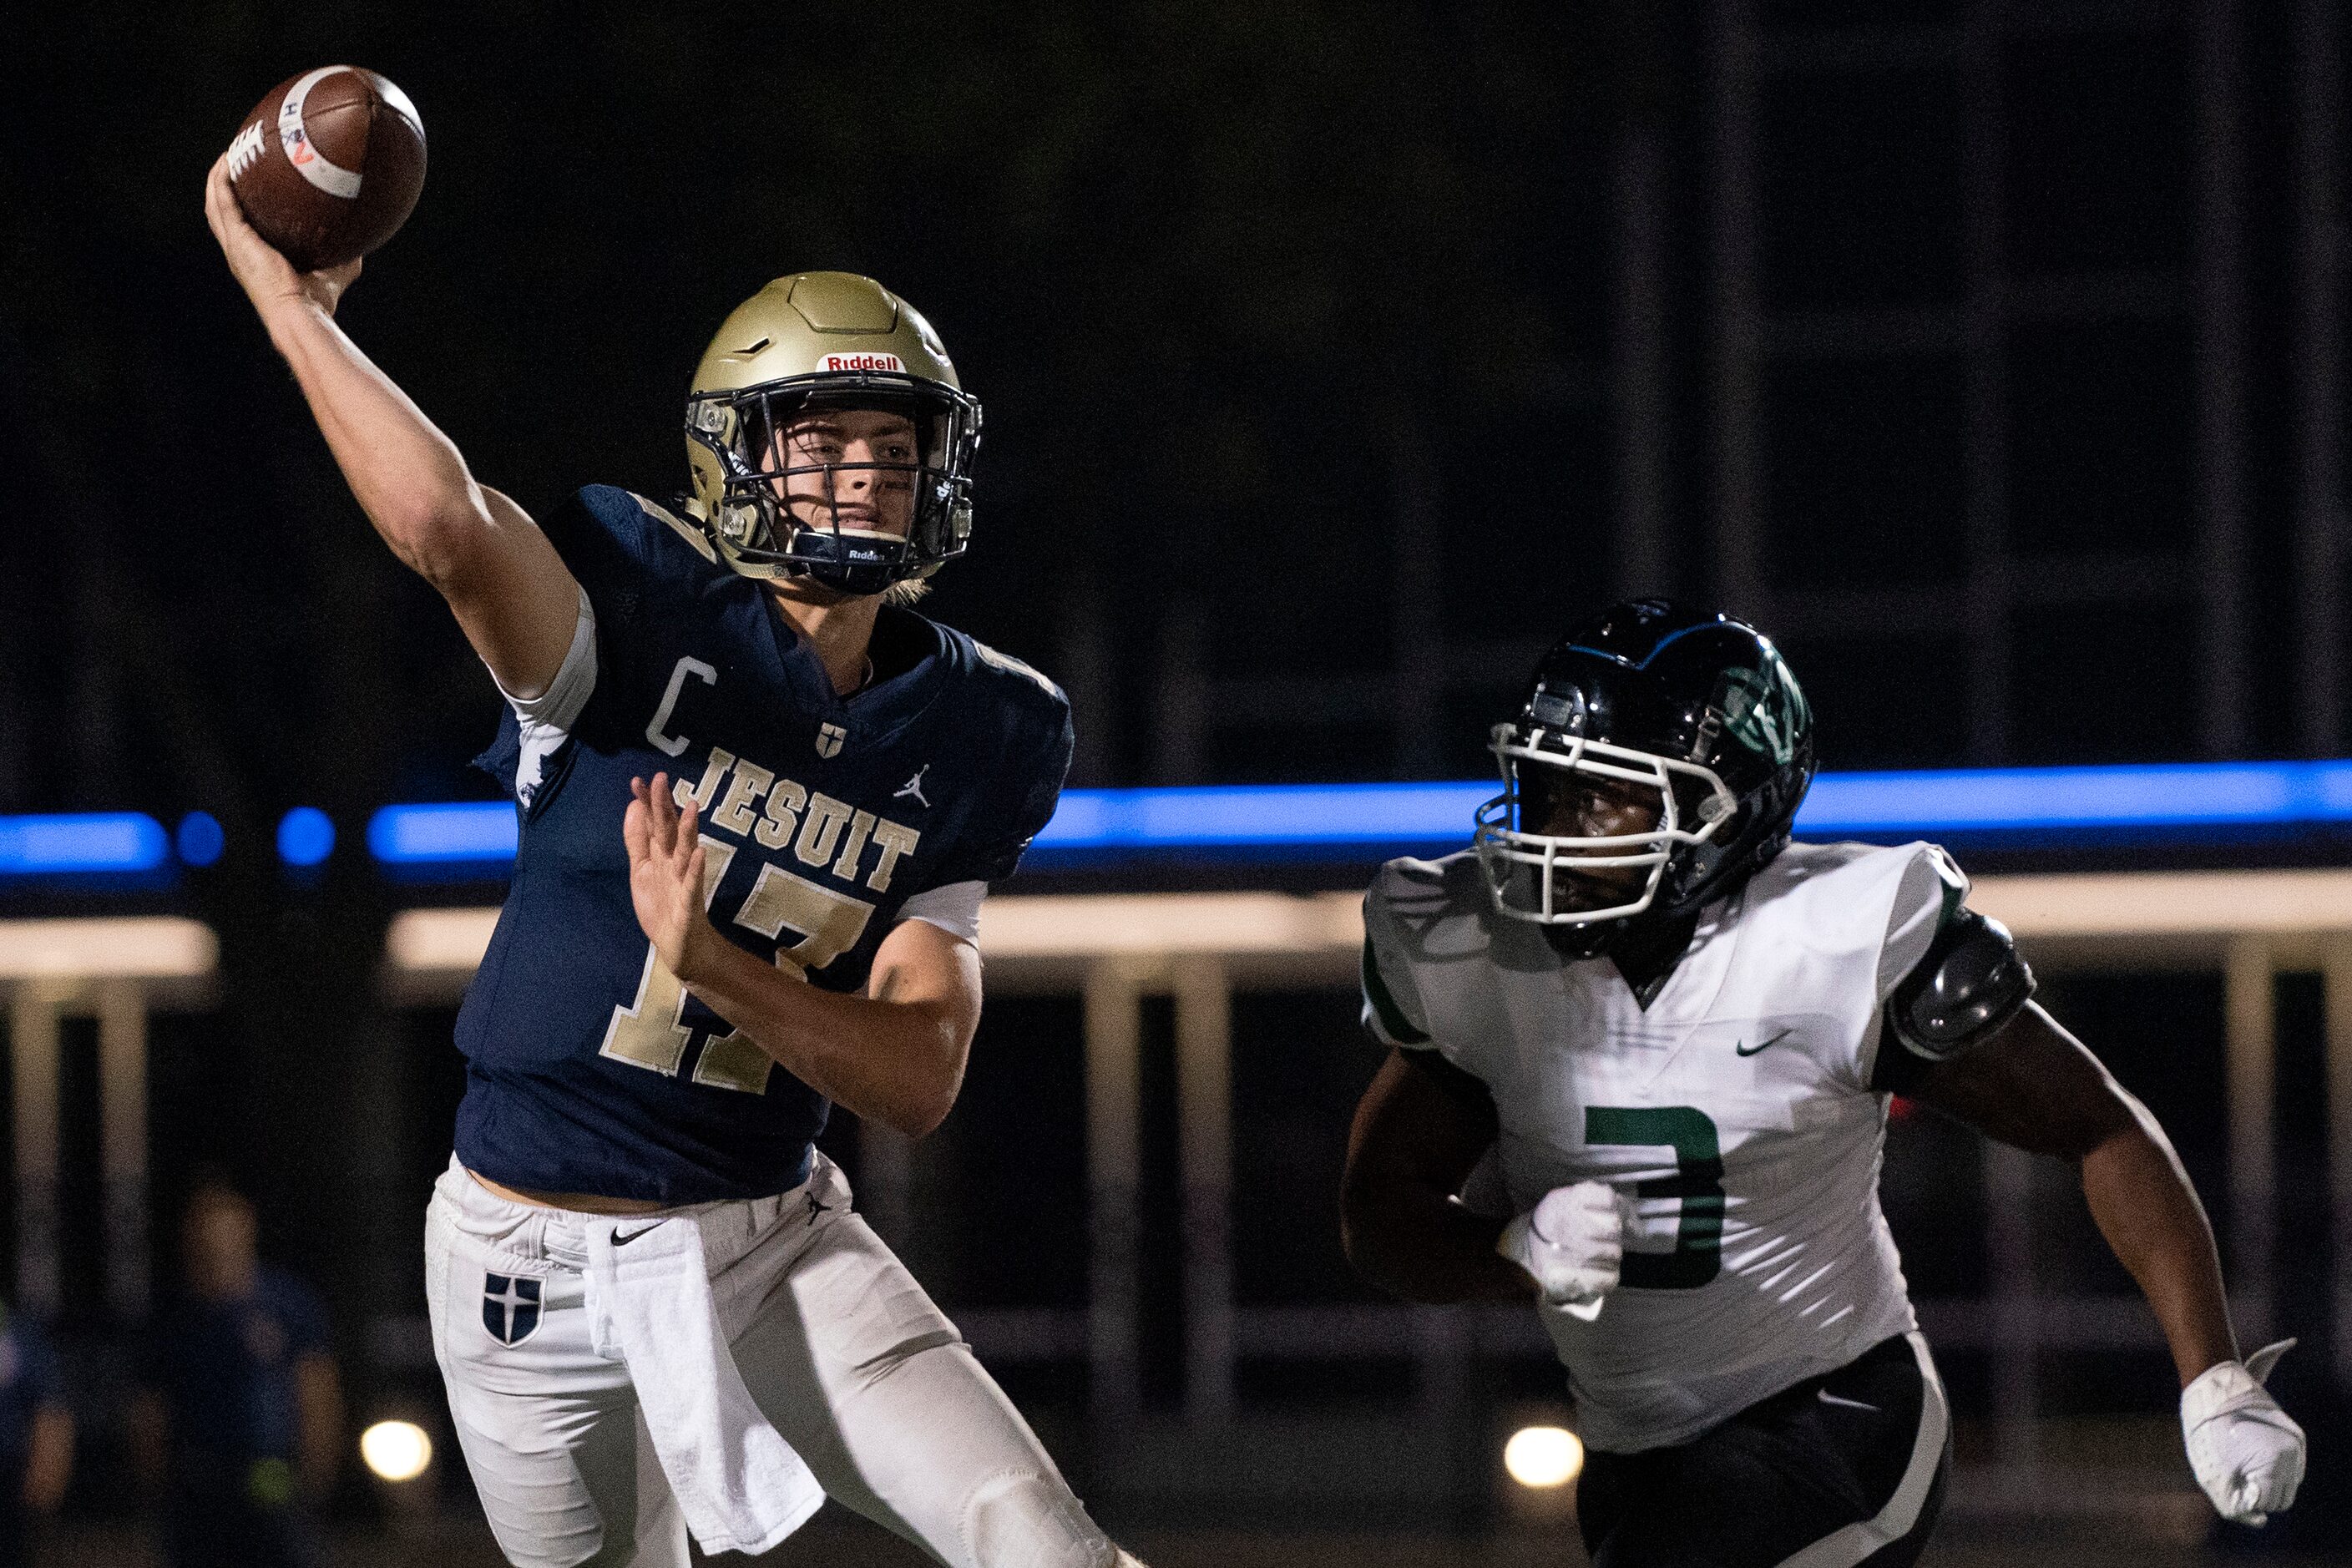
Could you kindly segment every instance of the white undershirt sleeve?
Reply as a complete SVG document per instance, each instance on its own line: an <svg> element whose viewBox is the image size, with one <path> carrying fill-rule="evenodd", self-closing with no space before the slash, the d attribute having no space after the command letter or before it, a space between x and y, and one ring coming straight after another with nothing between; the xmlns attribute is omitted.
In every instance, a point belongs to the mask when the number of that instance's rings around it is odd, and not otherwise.
<svg viewBox="0 0 2352 1568"><path fill-rule="evenodd" d="M980 909L988 890L986 882L975 879L948 884L910 897L899 908L898 920L921 920L964 942L977 946Z"/></svg>
<svg viewBox="0 0 2352 1568"><path fill-rule="evenodd" d="M578 616L571 643L557 673L545 690L530 699L518 698L499 688L516 714L520 727L520 753L516 774L516 796L527 805L542 775L546 761L565 742L594 689L597 675L594 613L584 587L579 591Z"/></svg>

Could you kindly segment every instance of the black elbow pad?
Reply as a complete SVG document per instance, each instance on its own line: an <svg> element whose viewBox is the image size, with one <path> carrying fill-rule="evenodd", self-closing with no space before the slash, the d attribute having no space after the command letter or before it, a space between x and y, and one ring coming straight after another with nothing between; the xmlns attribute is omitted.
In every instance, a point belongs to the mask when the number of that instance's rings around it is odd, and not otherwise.
<svg viewBox="0 0 2352 1568"><path fill-rule="evenodd" d="M2021 1010L2034 992L2034 977L2007 929L1999 921L1963 908L1942 927L1923 959L1895 990L1888 1002L1887 1026L1910 1052L1931 1062L1956 1057L1990 1037Z"/></svg>

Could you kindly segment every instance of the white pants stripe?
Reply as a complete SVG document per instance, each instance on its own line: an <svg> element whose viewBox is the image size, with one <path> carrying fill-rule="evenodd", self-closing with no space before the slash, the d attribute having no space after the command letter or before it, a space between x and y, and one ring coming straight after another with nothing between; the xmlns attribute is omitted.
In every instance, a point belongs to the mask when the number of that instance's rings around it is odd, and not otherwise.
<svg viewBox="0 0 2352 1568"><path fill-rule="evenodd" d="M836 1500L957 1568L1108 1568L1117 1557L1017 1413L914 1279L850 1207L846 1181L822 1155L807 1186L773 1198L697 1206L717 1295L758 1304L730 1348L754 1403ZM585 1304L583 1215L512 1203L490 1193L455 1164L437 1183L426 1226L427 1288L435 1342L461 1447L501 1551L519 1568L687 1568L687 1531L644 1428L625 1364L592 1348ZM505 1300L484 1310L489 1276L540 1283L535 1322Z"/></svg>
<svg viewBox="0 0 2352 1568"><path fill-rule="evenodd" d="M1783 1560L1780 1568L1855 1568L1874 1553L1909 1534L1916 1525L1943 1458L1949 1428L1948 1403L1923 1335L1915 1331L1904 1336L1917 1360L1921 1379L1921 1412L1909 1462L1895 1491L1874 1518L1849 1524Z"/></svg>

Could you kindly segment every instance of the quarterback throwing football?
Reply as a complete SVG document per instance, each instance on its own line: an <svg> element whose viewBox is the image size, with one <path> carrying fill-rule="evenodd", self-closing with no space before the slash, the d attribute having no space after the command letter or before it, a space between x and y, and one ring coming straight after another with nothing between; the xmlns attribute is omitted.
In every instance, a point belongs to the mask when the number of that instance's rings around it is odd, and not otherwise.
<svg viewBox="0 0 2352 1568"><path fill-rule="evenodd" d="M813 1147L832 1102L916 1137L936 1127L955 1100L982 1004L976 922L986 883L1008 874L1053 809L1072 747L1065 697L1036 671L907 609L919 582L966 548L980 413L925 319L870 279L821 271L776 279L728 318L699 365L686 413L694 490L681 515L622 489L587 488L541 521L473 479L457 448L338 328L332 313L358 265L299 275L246 223L220 164L207 186L208 219L364 510L392 550L441 592L509 704L487 764L517 798L522 830L510 895L457 1024L469 1070L452 1163L432 1197L425 1236L429 1310L453 1418L479 1496L508 1559L539 1568L591 1563L684 1568L689 1530L706 1551L766 1552L832 1495L959 1568L1105 1568L1122 1561L950 1324L850 1205L843 1175Z"/></svg>
<svg viewBox="0 0 2352 1568"><path fill-rule="evenodd" d="M1790 826L1815 770L1811 713L1774 646L1746 625L1653 600L1622 604L1570 633L1544 658L1518 715L1492 732L1506 791L1481 811L1475 848L1435 862L1391 861L1365 900L1364 1021L1392 1049L1358 1110L1342 1200L1347 1247L1363 1273L1412 1300L1533 1299L1566 1366L1590 1454L1578 1492L1580 1526L1599 1568L1895 1567L1916 1560L1939 1509L1949 1451L1949 1412L1876 1197L1888 1093L1898 1090L2016 1146L2074 1162L2096 1223L2154 1309L2179 1371L2187 1452L2198 1481L2223 1516L2254 1523L2290 1505L2305 1468L2304 1434L2261 1386L2282 1345L2240 1360L2207 1219L2160 1127L2031 996L2034 983L2003 928L1966 907L1967 880L1937 847L1791 844Z"/></svg>

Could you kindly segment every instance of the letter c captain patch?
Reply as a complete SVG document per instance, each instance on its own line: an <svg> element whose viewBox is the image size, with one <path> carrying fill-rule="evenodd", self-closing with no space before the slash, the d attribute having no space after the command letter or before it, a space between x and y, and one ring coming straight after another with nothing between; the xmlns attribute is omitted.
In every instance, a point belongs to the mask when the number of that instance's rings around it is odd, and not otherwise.
<svg viewBox="0 0 2352 1568"><path fill-rule="evenodd" d="M535 1278L486 1273L483 1305L483 1323L491 1336L505 1345L517 1345L529 1338L540 1325L542 1281Z"/></svg>

